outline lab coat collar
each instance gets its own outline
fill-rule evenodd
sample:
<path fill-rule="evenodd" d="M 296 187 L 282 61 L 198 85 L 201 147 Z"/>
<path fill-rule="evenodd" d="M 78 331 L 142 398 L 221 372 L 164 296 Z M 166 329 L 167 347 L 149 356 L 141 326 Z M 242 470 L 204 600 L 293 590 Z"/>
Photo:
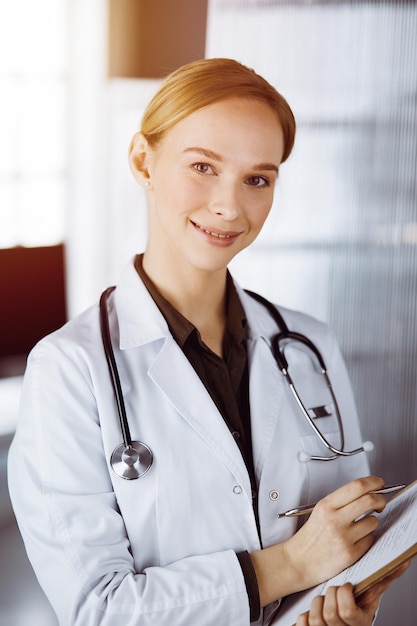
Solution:
<path fill-rule="evenodd" d="M 225 423 L 198 376 L 171 335 L 166 321 L 131 263 L 123 272 L 115 293 L 115 298 L 120 338 L 120 348 L 124 350 L 139 347 L 151 342 L 163 339 L 159 350 L 155 354 L 148 371 L 149 377 L 164 394 L 178 411 L 220 455 L 224 462 L 228 466 L 247 495 L 251 500 L 251 488 L 249 476 L 239 450 Z M 186 394 L 182 383 L 187 380 Z M 194 399 L 191 405 L 189 398 Z"/>
<path fill-rule="evenodd" d="M 121 350 L 137 347 L 167 337 L 169 333 L 168 326 L 164 318 L 136 271 L 132 260 L 122 273 L 115 292 L 115 302 L 119 327 L 120 345 Z"/>
<path fill-rule="evenodd" d="M 275 322 L 265 306 L 257 301 L 247 293 L 234 281 L 235 286 L 239 297 L 241 301 L 246 314 L 249 330 L 249 338 L 254 341 L 262 338 L 269 346 L 271 336 L 275 335 L 279 330 Z"/>
<path fill-rule="evenodd" d="M 123 272 L 115 293 L 115 302 L 119 327 L 121 350 L 135 348 L 163 338 L 161 348 L 149 370 L 150 377 L 167 396 L 180 413 L 196 428 L 207 442 L 220 452 L 223 459 L 233 472 L 246 492 L 250 494 L 250 481 L 242 458 L 234 440 L 228 433 L 224 420 L 219 418 L 218 411 L 188 361 L 184 359 L 181 350 L 171 337 L 167 323 L 138 275 L 132 262 Z M 252 418 L 260 427 L 253 430 L 254 460 L 256 472 L 260 475 L 270 441 L 270 434 L 274 427 L 282 395 L 282 384 L 277 384 L 276 365 L 270 349 L 270 337 L 277 332 L 276 324 L 265 307 L 250 296 L 234 281 L 237 292 L 246 313 L 249 328 L 248 355 L 251 363 L 250 388 Z M 194 399 L 192 407 L 186 402 L 179 380 L 187 379 L 187 398 L 190 394 Z M 269 402 L 264 402 L 265 394 Z"/>
<path fill-rule="evenodd" d="M 120 350 L 134 348 L 169 336 L 169 329 L 167 323 L 136 271 L 133 259 L 125 268 L 118 283 L 115 293 L 115 302 L 119 326 L 120 342 Z M 255 341 L 261 338 L 269 345 L 271 336 L 277 332 L 276 325 L 265 307 L 250 296 L 234 281 L 233 282 L 246 313 L 249 329 L 249 338 Z"/>

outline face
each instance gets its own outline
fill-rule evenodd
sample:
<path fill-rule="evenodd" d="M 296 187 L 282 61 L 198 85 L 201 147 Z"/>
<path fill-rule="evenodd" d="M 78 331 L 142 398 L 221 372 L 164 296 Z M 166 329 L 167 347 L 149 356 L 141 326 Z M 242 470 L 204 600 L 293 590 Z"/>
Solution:
<path fill-rule="evenodd" d="M 275 184 L 284 147 L 282 131 L 276 113 L 265 103 L 252 99 L 233 98 L 215 103 L 193 113 L 178 123 L 167 132 L 156 149 L 147 148 L 145 162 L 150 184 L 149 191 L 149 242 L 147 250 L 148 257 L 154 253 L 167 268 L 180 264 L 185 267 L 209 271 L 223 270 L 232 258 L 254 240 L 260 231 L 271 208 Z"/>

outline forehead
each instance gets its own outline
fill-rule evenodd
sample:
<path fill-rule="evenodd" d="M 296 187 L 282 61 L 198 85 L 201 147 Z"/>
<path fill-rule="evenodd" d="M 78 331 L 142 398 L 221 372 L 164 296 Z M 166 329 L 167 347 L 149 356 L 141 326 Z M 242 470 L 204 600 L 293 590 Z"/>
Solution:
<path fill-rule="evenodd" d="M 276 111 L 266 103 L 254 98 L 229 98 L 211 104 L 188 115 L 167 131 L 160 145 L 162 149 L 172 149 L 181 152 L 193 146 L 203 147 L 220 153 L 225 156 L 239 153 L 252 156 L 257 163 L 266 159 L 280 162 L 283 152 L 283 133 Z"/>

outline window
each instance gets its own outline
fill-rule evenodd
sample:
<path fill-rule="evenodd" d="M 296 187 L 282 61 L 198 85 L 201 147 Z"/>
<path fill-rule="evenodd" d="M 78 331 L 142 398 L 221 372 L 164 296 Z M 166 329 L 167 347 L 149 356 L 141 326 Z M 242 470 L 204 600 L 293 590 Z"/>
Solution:
<path fill-rule="evenodd" d="M 0 9 L 0 247 L 48 245 L 62 241 L 65 235 L 67 174 L 68 166 L 68 82 L 69 72 L 67 0 L 1 0 Z"/>

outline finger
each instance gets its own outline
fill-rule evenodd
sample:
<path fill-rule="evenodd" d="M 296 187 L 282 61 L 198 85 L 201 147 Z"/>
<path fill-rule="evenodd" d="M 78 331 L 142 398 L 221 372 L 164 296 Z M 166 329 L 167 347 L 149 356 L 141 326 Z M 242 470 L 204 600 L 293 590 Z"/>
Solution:
<path fill-rule="evenodd" d="M 381 513 L 385 508 L 388 501 L 385 495 L 379 493 L 367 492 L 352 502 L 345 506 L 345 510 L 348 511 L 353 520 L 358 521 L 365 519 L 372 513 L 376 512 Z"/>
<path fill-rule="evenodd" d="M 370 523 L 378 525 L 375 516 L 369 522 L 369 518 L 372 518 L 372 513 L 376 512 L 381 513 L 385 508 L 387 504 L 387 498 L 382 494 L 370 492 L 366 492 L 359 496 L 354 500 L 348 503 L 343 507 L 337 510 L 341 515 L 341 519 L 344 523 L 349 524 L 356 522 L 360 522 L 364 521 L 364 526 Z"/>
<path fill-rule="evenodd" d="M 342 619 L 342 623 L 347 624 L 350 626 L 361 626 L 366 623 L 370 624 L 376 612 L 379 601 L 375 600 L 364 606 L 361 606 L 357 603 L 353 594 L 353 586 L 349 583 L 337 588 L 337 604 L 340 618 Z"/>
<path fill-rule="evenodd" d="M 379 521 L 375 515 L 368 515 L 358 520 L 354 519 L 351 524 L 351 540 L 358 541 L 364 537 L 373 533 L 377 529 L 379 525 Z"/>
<path fill-rule="evenodd" d="M 355 563 L 359 559 L 371 548 L 375 541 L 375 540 L 372 534 L 369 534 L 364 537 L 351 542 L 354 544 L 351 547 L 350 555 L 351 555 L 351 564 Z"/>
<path fill-rule="evenodd" d="M 299 615 L 297 619 L 296 624 L 295 626 L 309 626 L 308 617 L 309 619 L 309 613 L 307 612 L 304 613 Z"/>
<path fill-rule="evenodd" d="M 329 587 L 325 595 L 322 612 L 325 623 L 329 626 L 344 626 L 345 622 L 341 618 L 339 612 L 338 602 L 337 587 Z"/>
<path fill-rule="evenodd" d="M 381 489 L 385 483 L 381 478 L 374 476 L 369 476 L 356 479 L 346 484 L 333 492 L 321 500 L 321 502 L 330 503 L 332 507 L 337 509 L 342 508 L 358 499 L 369 492 Z"/>
<path fill-rule="evenodd" d="M 393 571 L 390 575 L 386 577 L 381 581 L 374 585 L 357 599 L 358 604 L 363 607 L 375 601 L 379 602 L 383 593 L 389 589 L 394 581 L 405 573 L 410 566 L 412 561 L 407 561 Z"/>
<path fill-rule="evenodd" d="M 387 502 L 385 497 L 381 494 L 371 492 L 377 489 L 383 484 L 382 480 L 376 477 L 369 477 L 355 480 L 328 495 L 318 502 L 313 511 L 312 515 L 319 515 L 323 518 L 331 518 L 337 511 L 339 518 L 339 523 L 348 525 L 363 518 L 366 519 L 367 514 L 376 511 L 381 512 L 385 507 Z"/>
<path fill-rule="evenodd" d="M 319 595 L 315 597 L 312 602 L 310 608 L 308 619 L 308 626 L 327 626 L 323 616 L 324 596 Z"/>

